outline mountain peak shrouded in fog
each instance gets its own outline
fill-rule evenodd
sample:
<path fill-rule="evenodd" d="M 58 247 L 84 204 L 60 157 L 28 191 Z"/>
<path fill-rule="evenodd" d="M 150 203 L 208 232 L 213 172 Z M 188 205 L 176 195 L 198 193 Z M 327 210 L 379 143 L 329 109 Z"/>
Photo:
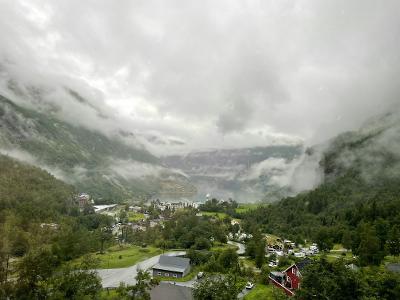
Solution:
<path fill-rule="evenodd" d="M 385 111 L 397 103 L 400 87 L 398 83 L 400 62 L 398 47 L 400 20 L 397 15 L 400 5 L 398 1 L 281 1 L 242 1 L 236 4 L 229 1 L 174 1 L 167 3 L 160 1 L 89 1 L 69 1 L 2 1 L 0 24 L 0 68 L 1 92 L 10 98 L 28 102 L 34 106 L 48 109 L 62 118 L 111 135 L 120 130 L 133 133 L 140 144 L 146 144 L 156 154 L 187 152 L 209 147 L 226 148 L 290 144 L 303 140 L 308 144 L 318 143 L 346 130 L 358 128 L 365 118 Z M 38 103 L 37 98 L 45 99 Z"/>

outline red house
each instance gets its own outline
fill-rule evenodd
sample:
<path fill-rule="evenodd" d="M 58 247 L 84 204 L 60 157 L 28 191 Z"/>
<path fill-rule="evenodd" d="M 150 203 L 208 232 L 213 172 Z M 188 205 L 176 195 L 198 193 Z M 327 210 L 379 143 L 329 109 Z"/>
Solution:
<path fill-rule="evenodd" d="M 297 263 L 292 265 L 288 268 L 282 272 L 278 272 L 274 271 L 270 273 L 269 278 L 270 282 L 276 286 L 282 289 L 288 296 L 292 296 L 295 294 L 295 290 L 299 289 L 301 284 L 300 285 L 301 279 L 301 272 L 305 267 L 311 263 L 311 260 L 307 258 Z"/>

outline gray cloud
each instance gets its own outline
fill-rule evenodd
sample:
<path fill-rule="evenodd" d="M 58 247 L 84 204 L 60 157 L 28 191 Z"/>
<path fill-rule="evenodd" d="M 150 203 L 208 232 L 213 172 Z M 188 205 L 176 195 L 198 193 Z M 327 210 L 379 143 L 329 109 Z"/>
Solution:
<path fill-rule="evenodd" d="M 180 151 L 201 147 L 235 147 L 293 142 L 303 139 L 309 144 L 322 141 L 342 131 L 358 127 L 367 117 L 385 111 L 399 102 L 400 30 L 399 1 L 348 0 L 322 1 L 177 1 L 83 1 L 71 0 L 49 1 L 13 1 L 2 0 L 0 6 L 0 56 L 3 78 L 14 78 L 23 84 L 43 87 L 46 101 L 58 109 L 58 115 L 64 119 L 112 134 L 120 128 L 133 132 L 175 137 L 184 142 L 180 144 L 150 146 L 156 152 Z M 76 100 L 65 90 L 65 86 L 74 88 L 92 104 L 86 105 Z M 2 85 L 2 92 L 7 92 L 7 86 Z"/>

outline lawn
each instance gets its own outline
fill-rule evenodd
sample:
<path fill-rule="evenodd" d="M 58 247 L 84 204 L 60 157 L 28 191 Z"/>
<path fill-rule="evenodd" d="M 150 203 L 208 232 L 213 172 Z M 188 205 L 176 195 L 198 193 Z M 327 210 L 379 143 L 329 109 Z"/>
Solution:
<path fill-rule="evenodd" d="M 128 212 L 128 218 L 129 222 L 135 222 L 140 221 L 145 219 L 145 217 L 143 213 L 140 213 Z"/>
<path fill-rule="evenodd" d="M 201 212 L 203 216 L 215 216 L 222 220 L 223 219 L 228 216 L 226 213 L 218 212 L 207 212 L 203 211 Z"/>
<path fill-rule="evenodd" d="M 273 286 L 271 285 L 256 284 L 252 291 L 245 296 L 244 299 L 245 300 L 261 300 L 275 299 L 273 293 Z"/>
<path fill-rule="evenodd" d="M 239 260 L 242 262 L 243 262 L 244 266 L 252 268 L 256 268 L 254 260 L 253 260 L 249 258 L 244 258 Z"/>
<path fill-rule="evenodd" d="M 233 245 L 227 244 L 216 242 L 215 242 L 213 246 L 210 250 L 213 251 L 222 251 L 227 249 L 232 248 L 236 250 L 238 249 L 238 247 Z"/>
<path fill-rule="evenodd" d="M 312 257 L 316 259 L 322 259 L 320 258 L 325 257 L 327 261 L 332 262 L 333 262 L 339 259 L 343 259 L 346 263 L 350 263 L 353 262 L 353 255 L 351 251 L 346 252 L 342 252 L 332 251 L 328 253 L 320 253 Z M 345 255 L 342 255 L 342 253 L 345 253 Z"/>
<path fill-rule="evenodd" d="M 334 244 L 332 251 L 333 250 L 337 251 L 342 249 L 343 249 L 343 248 L 342 244 Z"/>
<path fill-rule="evenodd" d="M 151 257 L 162 253 L 162 250 L 154 247 L 149 246 L 144 248 L 137 246 L 122 247 L 118 246 L 110 247 L 104 254 L 99 254 L 93 255 L 99 260 L 99 264 L 98 268 L 102 269 L 115 268 L 122 268 L 131 266 L 141 261 Z"/>
<path fill-rule="evenodd" d="M 263 205 L 260 203 L 242 203 L 240 204 L 239 204 L 238 208 L 235 209 L 236 213 L 241 213 L 248 212 L 248 211 L 257 209 L 260 205 L 261 206 Z"/>
<path fill-rule="evenodd" d="M 112 289 L 106 290 L 108 289 L 102 289 L 100 292 L 99 299 L 102 300 L 116 300 L 120 299 L 119 295 L 117 294 L 116 289 Z"/>

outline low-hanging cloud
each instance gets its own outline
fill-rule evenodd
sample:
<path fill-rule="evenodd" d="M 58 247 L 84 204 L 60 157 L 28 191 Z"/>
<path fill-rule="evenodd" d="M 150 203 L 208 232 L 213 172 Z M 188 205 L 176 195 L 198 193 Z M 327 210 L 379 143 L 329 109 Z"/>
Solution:
<path fill-rule="evenodd" d="M 75 0 L 45 1 L 3 0 L 0 6 L 0 58 L 1 70 L 6 83 L 13 79 L 25 86 L 29 85 L 42 87 L 43 97 L 56 115 L 69 121 L 112 134 L 121 128 L 134 133 L 151 132 L 163 136 L 173 136 L 185 141 L 180 145 L 153 147 L 157 152 L 195 149 L 201 147 L 240 147 L 304 139 L 307 144 L 323 141 L 342 131 L 358 127 L 366 117 L 383 112 L 399 102 L 400 86 L 398 82 L 400 66 L 398 43 L 400 34 L 399 1 L 352 0 L 304 1 L 189 1 L 79 1 Z M 89 105 L 78 101 L 67 91 L 70 87 L 89 101 Z M 3 84 L 2 93 L 11 91 Z M 260 136 L 248 133 L 262 131 Z M 32 101 L 37 106 L 45 104 Z"/>
<path fill-rule="evenodd" d="M 37 166 L 44 170 L 45 170 L 56 178 L 64 181 L 71 184 L 79 180 L 74 175 L 66 173 L 66 172 L 54 166 L 50 166 L 40 161 L 35 157 L 29 153 L 20 149 L 14 148 L 0 148 L 0 154 L 13 158 L 31 165 Z"/>

